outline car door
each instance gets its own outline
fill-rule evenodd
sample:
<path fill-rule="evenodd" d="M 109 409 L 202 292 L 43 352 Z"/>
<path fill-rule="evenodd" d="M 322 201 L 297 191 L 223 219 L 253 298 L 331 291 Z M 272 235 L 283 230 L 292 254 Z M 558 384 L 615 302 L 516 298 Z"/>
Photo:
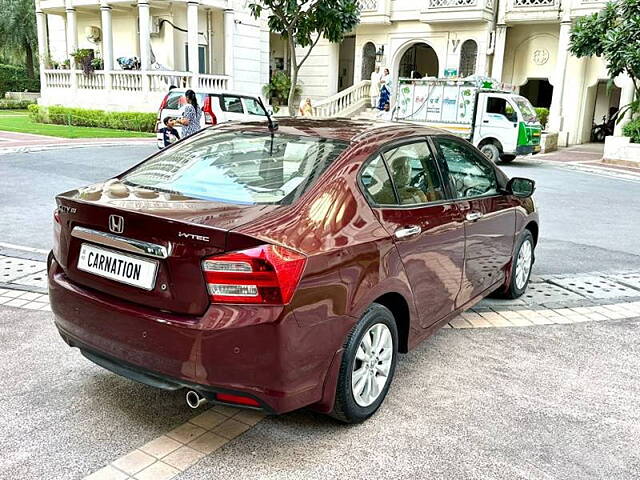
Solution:
<path fill-rule="evenodd" d="M 245 117 L 245 121 L 257 121 L 264 120 L 266 116 L 266 113 L 264 109 L 260 104 L 256 98 L 252 97 L 242 97 L 242 101 L 244 105 L 244 109 L 246 113 Z"/>
<path fill-rule="evenodd" d="M 464 274 L 460 294 L 457 302 L 458 306 L 500 284 L 504 279 L 505 269 L 511 260 L 515 231 L 515 212 L 511 199 L 501 193 L 499 175 L 494 165 L 488 160 L 468 142 L 452 136 L 435 136 L 434 141 L 444 162 L 445 174 L 448 178 L 451 189 L 456 197 L 456 204 L 460 212 L 464 215 L 465 251 Z"/>
<path fill-rule="evenodd" d="M 424 137 L 386 148 L 368 162 L 361 172 L 361 182 L 377 217 L 392 238 L 402 260 L 412 290 L 421 327 L 428 327 L 453 311 L 460 287 L 464 262 L 464 224 L 462 215 L 448 196 L 448 190 L 443 180 L 431 150 Z"/>
<path fill-rule="evenodd" d="M 476 118 L 480 120 L 475 126 L 476 134 L 476 146 L 483 138 L 496 138 L 501 142 L 504 152 L 515 152 L 517 147 L 518 129 L 518 118 L 516 109 L 510 102 L 507 95 L 502 94 L 482 93 L 479 99 L 479 103 L 478 107 L 479 113 Z"/>

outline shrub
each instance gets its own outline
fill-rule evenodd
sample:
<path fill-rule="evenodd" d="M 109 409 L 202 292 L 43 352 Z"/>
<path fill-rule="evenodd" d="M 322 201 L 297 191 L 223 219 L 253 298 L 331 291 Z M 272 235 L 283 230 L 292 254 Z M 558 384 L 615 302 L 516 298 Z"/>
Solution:
<path fill-rule="evenodd" d="M 622 130 L 624 136 L 631 137 L 631 142 L 636 143 L 640 143 L 640 118 L 631 121 L 625 125 Z"/>
<path fill-rule="evenodd" d="M 32 105 L 36 103 L 32 100 L 24 100 L 4 99 L 0 99 L 0 110 L 19 109 L 25 109 Z"/>
<path fill-rule="evenodd" d="M 56 106 L 43 107 L 35 105 L 28 106 L 30 116 L 35 122 L 65 125 L 81 126 L 147 132 L 154 132 L 156 124 L 156 114 L 152 113 L 130 112 L 110 112 L 99 110 L 94 110 Z"/>
<path fill-rule="evenodd" d="M 8 91 L 16 91 L 21 92 L 27 90 L 27 91 L 38 92 L 40 89 L 39 78 L 29 79 L 24 68 L 11 65 L 0 64 L 0 97 L 4 97 L 4 94 Z"/>
<path fill-rule="evenodd" d="M 548 121 L 549 111 L 549 109 L 548 108 L 540 107 L 536 107 L 535 110 L 538 118 L 544 130 L 544 127 L 545 129 Z"/>

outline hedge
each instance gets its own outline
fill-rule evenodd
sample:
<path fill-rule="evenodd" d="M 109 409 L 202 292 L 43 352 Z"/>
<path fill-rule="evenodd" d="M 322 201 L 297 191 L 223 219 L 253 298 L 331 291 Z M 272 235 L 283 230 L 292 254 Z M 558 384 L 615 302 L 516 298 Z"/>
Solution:
<path fill-rule="evenodd" d="M 540 107 L 536 107 L 535 109 L 538 119 L 542 125 L 543 129 L 546 128 L 547 122 L 548 122 L 549 110 L 548 108 Z"/>
<path fill-rule="evenodd" d="M 35 104 L 35 101 L 31 100 L 24 100 L 4 99 L 0 99 L 0 110 L 19 109 L 27 109 L 31 105 Z"/>
<path fill-rule="evenodd" d="M 36 92 L 40 91 L 40 85 L 39 78 L 28 78 L 26 71 L 23 67 L 19 67 L 11 65 L 0 64 L 0 98 L 2 98 L 7 91 L 15 91 L 19 92 L 26 91 Z"/>
<path fill-rule="evenodd" d="M 156 122 L 156 114 L 152 113 L 130 112 L 110 112 L 99 110 L 94 110 L 56 106 L 51 106 L 45 107 L 31 104 L 28 108 L 31 119 L 40 123 L 106 128 L 144 132 L 155 132 Z"/>
<path fill-rule="evenodd" d="M 623 135 L 626 136 L 631 137 L 631 142 L 636 143 L 640 143 L 640 118 L 631 121 L 623 126 Z"/>

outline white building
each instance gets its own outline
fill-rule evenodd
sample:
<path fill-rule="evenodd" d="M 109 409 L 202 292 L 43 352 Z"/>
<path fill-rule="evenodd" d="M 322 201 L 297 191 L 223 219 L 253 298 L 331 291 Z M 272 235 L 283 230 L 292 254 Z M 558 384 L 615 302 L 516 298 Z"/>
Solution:
<path fill-rule="evenodd" d="M 395 79 L 412 75 L 435 76 L 480 74 L 493 77 L 514 85 L 538 107 L 551 107 L 548 130 L 559 132 L 559 145 L 589 142 L 593 120 L 599 123 L 610 107 L 628 104 L 633 96 L 633 89 L 629 78 L 616 78 L 616 87 L 608 94 L 606 90 L 607 71 L 601 58 L 576 58 L 568 54 L 569 30 L 576 17 L 600 10 L 606 2 L 598 0 L 361 0 L 361 24 L 339 45 L 321 41 L 299 72 L 304 96 L 309 96 L 317 107 L 329 112 L 344 110 L 340 105 L 359 102 L 363 106 L 367 93 L 366 84 L 375 65 L 388 68 Z M 272 56 L 278 54 L 272 47 Z"/>
<path fill-rule="evenodd" d="M 36 0 L 36 9 L 41 67 L 41 103 L 99 109 L 137 111 L 155 111 L 170 85 L 198 88 L 232 89 L 244 93 L 257 94 L 269 78 L 269 33 L 265 22 L 252 17 L 243 0 Z M 104 67 L 87 76 L 72 63 L 70 69 L 50 68 L 57 63 L 62 64 L 75 50 L 89 48 L 103 61 Z M 140 69 L 124 71 L 116 60 L 121 57 L 139 59 Z"/>

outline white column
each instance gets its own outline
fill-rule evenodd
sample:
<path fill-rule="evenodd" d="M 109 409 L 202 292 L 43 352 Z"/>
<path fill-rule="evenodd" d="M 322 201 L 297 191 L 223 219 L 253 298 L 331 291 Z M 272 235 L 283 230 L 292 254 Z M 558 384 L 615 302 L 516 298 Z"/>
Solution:
<path fill-rule="evenodd" d="M 628 75 L 624 75 L 621 80 L 620 85 L 621 91 L 619 104 L 619 108 L 621 109 L 633 101 L 635 92 L 633 81 Z M 618 122 L 616 124 L 614 131 L 614 136 L 622 136 L 622 129 L 631 119 L 630 111 L 628 109 L 623 118 Z M 618 84 L 617 80 L 615 84 Z"/>
<path fill-rule="evenodd" d="M 141 70 L 145 71 L 150 69 L 150 23 L 149 0 L 138 0 L 137 4 L 138 8 L 139 24 L 139 32 L 140 54 Z"/>
<path fill-rule="evenodd" d="M 224 73 L 229 77 L 228 84 L 228 88 L 233 88 L 234 72 L 234 56 L 233 52 L 234 42 L 234 29 L 235 31 L 234 13 L 232 9 L 224 9 Z"/>
<path fill-rule="evenodd" d="M 492 77 L 499 81 L 502 81 L 502 76 L 506 43 L 507 27 L 505 24 L 500 24 L 496 26 L 495 35 L 495 40 L 492 70 Z"/>
<path fill-rule="evenodd" d="M 40 0 L 36 0 L 35 7 L 38 44 L 38 51 L 40 71 L 41 88 L 45 90 L 46 86 L 45 75 L 44 71 L 46 67 L 46 62 L 48 55 L 47 21 L 47 17 L 42 10 L 40 4 Z"/>
<path fill-rule="evenodd" d="M 199 63 L 198 43 L 198 12 L 199 0 L 189 0 L 187 6 L 187 25 L 188 55 L 189 71 L 193 72 L 191 88 L 198 88 Z"/>
<path fill-rule="evenodd" d="M 111 88 L 111 72 L 113 69 L 113 43 L 112 24 L 111 7 L 106 2 L 102 2 L 100 7 L 101 13 L 102 39 L 102 47 L 103 67 L 105 78 L 105 89 L 110 90 Z"/>
<path fill-rule="evenodd" d="M 77 50 L 77 31 L 76 12 L 71 0 L 67 0 L 65 5 L 66 17 L 66 36 L 67 52 L 69 56 L 71 73 L 70 71 L 71 87 L 74 91 L 77 87 L 77 78 L 75 73 L 76 67 L 75 61 L 71 54 Z"/>
<path fill-rule="evenodd" d="M 562 20 L 560 27 L 560 31 L 558 43 L 557 58 L 555 69 L 555 76 L 553 84 L 553 91 L 549 117 L 549 130 L 557 132 L 563 131 L 563 102 L 565 77 L 569 52 L 568 53 L 571 26 L 572 24 L 570 20 Z M 559 137 L 559 144 L 563 143 Z"/>

